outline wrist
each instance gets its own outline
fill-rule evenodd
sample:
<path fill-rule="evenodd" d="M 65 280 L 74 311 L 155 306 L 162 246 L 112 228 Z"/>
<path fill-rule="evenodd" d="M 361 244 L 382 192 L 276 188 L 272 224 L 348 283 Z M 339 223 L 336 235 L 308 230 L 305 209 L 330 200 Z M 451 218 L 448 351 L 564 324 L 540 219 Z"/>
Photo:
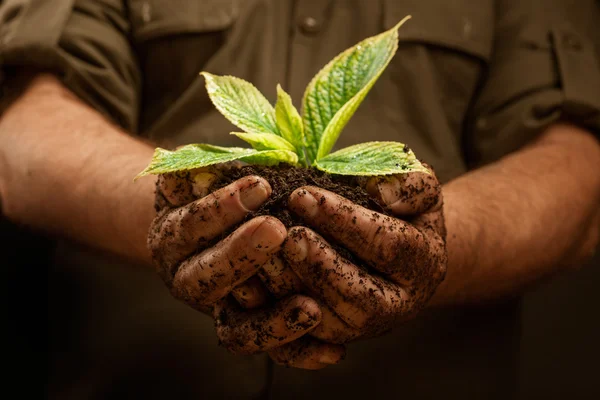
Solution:
<path fill-rule="evenodd" d="M 473 208 L 466 206 L 467 200 L 462 196 L 458 196 L 451 191 L 451 184 L 444 188 L 444 214 L 447 231 L 446 238 L 446 246 L 448 257 L 446 276 L 444 280 L 437 289 L 427 306 L 434 307 L 444 307 L 464 303 L 467 298 L 467 289 L 474 277 L 475 266 L 479 264 L 478 244 L 484 235 L 483 225 L 471 223 L 472 219 L 468 211 Z"/>
<path fill-rule="evenodd" d="M 128 239 L 130 251 L 133 257 L 138 261 L 149 266 L 153 265 L 150 251 L 147 244 L 147 238 L 150 227 L 153 220 L 156 216 L 156 212 L 154 207 L 155 197 L 156 176 L 149 176 L 130 184 L 136 186 L 138 195 L 136 196 L 139 200 L 137 206 L 140 211 L 132 225 L 134 232 L 125 232 L 124 237 Z"/>

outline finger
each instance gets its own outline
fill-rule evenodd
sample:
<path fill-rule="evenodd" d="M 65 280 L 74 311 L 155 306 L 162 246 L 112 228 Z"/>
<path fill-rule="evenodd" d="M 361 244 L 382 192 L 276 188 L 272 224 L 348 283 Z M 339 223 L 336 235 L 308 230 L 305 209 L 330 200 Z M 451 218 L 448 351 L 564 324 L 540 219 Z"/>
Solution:
<path fill-rule="evenodd" d="M 318 301 L 317 302 L 322 313 L 321 323 L 314 329 L 310 332 L 310 336 L 317 338 L 325 342 L 339 344 L 347 343 L 361 336 L 361 331 L 351 326 L 345 322 L 339 317 L 327 306 Z"/>
<path fill-rule="evenodd" d="M 269 355 L 274 362 L 283 366 L 312 370 L 316 370 L 340 363 L 345 357 L 346 352 L 344 346 L 328 343 L 324 343 L 312 338 L 306 336 L 299 339 L 269 351 Z"/>
<path fill-rule="evenodd" d="M 191 177 L 190 176 L 189 171 L 184 171 L 180 172 L 177 172 L 158 175 L 156 186 L 156 207 L 157 211 L 165 207 L 174 208 L 189 203 L 195 200 L 192 191 Z"/>
<path fill-rule="evenodd" d="M 441 187 L 434 173 L 428 174 L 424 172 L 411 172 L 389 176 L 381 176 L 368 179 L 365 188 L 368 193 L 377 199 L 395 215 L 400 216 L 408 216 L 428 212 L 441 207 Z"/>
<path fill-rule="evenodd" d="M 440 237 L 445 239 L 447 233 L 445 225 L 445 221 L 444 217 L 443 208 L 440 208 L 438 211 L 422 214 L 410 220 L 410 223 L 418 228 L 423 232 L 429 233 L 433 233 Z"/>
<path fill-rule="evenodd" d="M 305 291 L 303 287 L 302 282 L 293 270 L 276 254 L 272 259 L 264 265 L 258 273 L 259 276 L 271 294 L 277 298 L 282 298 L 295 293 Z M 348 342 L 359 336 L 360 332 L 347 324 L 342 320 L 328 307 L 317 300 L 322 313 L 322 321 L 315 329 L 311 331 L 311 336 L 318 338 L 326 342 L 343 344 Z"/>
<path fill-rule="evenodd" d="M 254 219 L 244 224 L 233 233 L 215 246 L 183 262 L 174 277 L 172 291 L 176 297 L 194 307 L 202 309 L 204 306 L 213 304 L 218 300 L 224 297 L 236 286 L 240 284 L 256 273 L 261 266 L 268 261 L 274 253 L 279 250 L 282 243 L 286 237 L 286 230 L 284 225 L 274 217 L 262 216 Z"/>
<path fill-rule="evenodd" d="M 154 222 L 149 235 L 149 243 L 154 259 L 162 268 L 166 269 L 166 278 L 174 273 L 173 269 L 180 262 L 198 249 L 204 248 L 213 240 L 221 235 L 228 229 L 240 222 L 252 211 L 256 210 L 271 195 L 271 187 L 265 179 L 255 176 L 247 176 L 203 198 L 169 212 Z"/>
<path fill-rule="evenodd" d="M 227 298 L 221 301 L 214 307 L 214 315 L 217 333 L 220 343 L 230 351 L 236 354 L 253 354 L 258 352 L 267 351 L 297 339 L 305 334 L 319 324 L 321 317 L 320 309 L 314 300 L 306 296 L 296 295 L 279 302 L 274 306 L 268 309 L 252 310 L 243 310 L 233 301 Z"/>
<path fill-rule="evenodd" d="M 409 311 L 407 293 L 399 286 L 386 281 L 376 276 L 369 275 L 337 254 L 335 250 L 321 237 L 309 229 L 302 227 L 294 227 L 288 233 L 288 237 L 283 248 L 283 253 L 290 266 L 302 280 L 309 292 L 313 293 L 329 307 L 345 322 L 351 326 L 360 330 L 366 329 L 379 331 L 397 317 Z"/>
<path fill-rule="evenodd" d="M 266 289 L 260 279 L 256 276 L 252 276 L 246 281 L 234 288 L 231 293 L 241 306 L 246 309 L 253 309 L 262 306 L 267 302 L 268 294 Z"/>
<path fill-rule="evenodd" d="M 375 212 L 357 205 L 338 195 L 320 188 L 306 186 L 293 192 L 289 200 L 289 207 L 312 227 L 343 245 L 368 264 L 389 276 L 407 281 L 414 279 L 414 274 L 419 272 L 422 265 L 429 264 L 429 244 L 424 233 L 411 224 L 387 215 Z"/>
<path fill-rule="evenodd" d="M 258 273 L 261 280 L 272 295 L 276 298 L 282 298 L 295 293 L 301 292 L 302 288 L 302 283 L 299 277 L 284 262 L 279 255 L 275 254 L 267 264 L 266 262 Z"/>
<path fill-rule="evenodd" d="M 204 197 L 209 194 L 209 189 L 215 181 L 220 175 L 216 168 L 207 167 L 186 171 L 171 173 L 159 175 L 157 182 L 157 194 L 160 194 L 167 202 L 167 206 L 172 207 L 178 207 L 189 203 L 197 199 Z"/>

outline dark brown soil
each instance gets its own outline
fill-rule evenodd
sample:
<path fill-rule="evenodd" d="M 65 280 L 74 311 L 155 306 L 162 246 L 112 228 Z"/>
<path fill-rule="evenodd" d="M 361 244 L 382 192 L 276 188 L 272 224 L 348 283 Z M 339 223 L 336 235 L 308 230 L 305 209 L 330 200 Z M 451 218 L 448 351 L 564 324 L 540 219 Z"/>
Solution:
<path fill-rule="evenodd" d="M 253 166 L 244 166 L 240 168 L 233 168 L 212 184 L 210 191 L 217 190 L 241 178 L 251 175 L 257 175 L 266 179 L 272 187 L 272 193 L 269 199 L 261 208 L 247 216 L 246 221 L 261 215 L 269 215 L 279 219 L 287 228 L 300 225 L 306 225 L 296 215 L 289 211 L 287 202 L 289 197 L 294 190 L 307 185 L 320 187 L 337 194 L 359 205 L 381 213 L 387 213 L 383 207 L 358 184 L 356 177 L 348 176 L 330 175 L 313 168 L 301 168 L 282 164 L 277 167 Z M 352 262 L 361 264 L 348 250 L 332 242 L 331 245 L 345 258 Z"/>
<path fill-rule="evenodd" d="M 270 215 L 276 217 L 288 228 L 303 223 L 294 214 L 290 213 L 287 207 L 287 202 L 290 195 L 297 188 L 308 185 L 317 186 L 340 195 L 361 206 L 380 212 L 385 212 L 378 202 L 374 199 L 363 189 L 359 187 L 355 177 L 339 176 L 330 175 L 313 168 L 300 168 L 282 164 L 278 167 L 246 166 L 239 168 L 233 168 L 224 176 L 215 181 L 210 191 L 219 189 L 243 177 L 250 175 L 257 175 L 266 179 L 272 187 L 272 194 L 268 201 L 258 210 L 250 215 L 248 220 L 261 215 Z"/>

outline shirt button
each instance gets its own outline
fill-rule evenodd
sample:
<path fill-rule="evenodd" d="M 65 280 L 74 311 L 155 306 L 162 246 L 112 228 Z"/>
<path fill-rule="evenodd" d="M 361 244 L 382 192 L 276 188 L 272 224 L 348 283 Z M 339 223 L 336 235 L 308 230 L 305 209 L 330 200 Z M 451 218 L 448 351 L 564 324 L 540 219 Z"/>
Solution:
<path fill-rule="evenodd" d="M 307 34 L 312 35 L 316 34 L 320 32 L 322 28 L 322 24 L 320 21 L 313 17 L 306 17 L 301 21 L 300 26 L 300 28 L 303 33 Z"/>

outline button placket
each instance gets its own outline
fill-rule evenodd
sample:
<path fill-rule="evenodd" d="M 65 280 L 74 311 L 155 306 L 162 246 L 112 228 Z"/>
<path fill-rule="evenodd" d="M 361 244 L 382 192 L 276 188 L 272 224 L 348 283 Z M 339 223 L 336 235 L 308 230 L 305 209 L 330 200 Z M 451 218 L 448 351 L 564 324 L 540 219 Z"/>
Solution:
<path fill-rule="evenodd" d="M 302 97 L 304 88 L 308 83 L 314 73 L 310 68 L 310 62 L 314 55 L 312 48 L 320 38 L 326 23 L 326 11 L 330 4 L 330 0 L 298 0 L 295 7 L 293 21 L 293 29 L 290 42 L 289 65 L 286 80 L 289 91 L 293 99 L 299 99 Z"/>

